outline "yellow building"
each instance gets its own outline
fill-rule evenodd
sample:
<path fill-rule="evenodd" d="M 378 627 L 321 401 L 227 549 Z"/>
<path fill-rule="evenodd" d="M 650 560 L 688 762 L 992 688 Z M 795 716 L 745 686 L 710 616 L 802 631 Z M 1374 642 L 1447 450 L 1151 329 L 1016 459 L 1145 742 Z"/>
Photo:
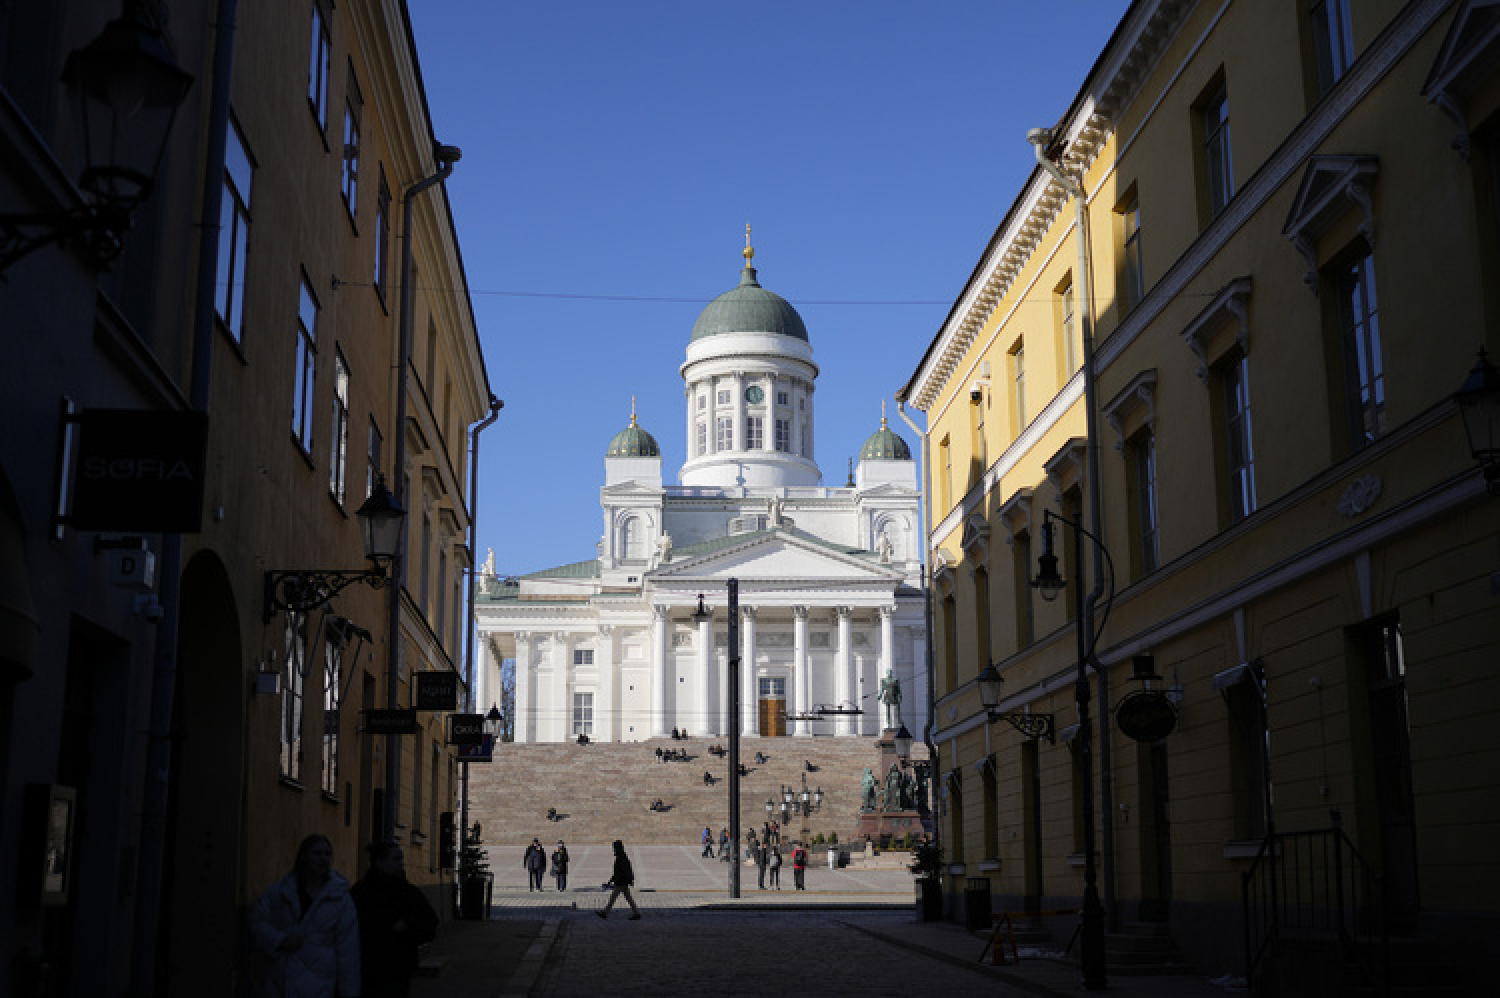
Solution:
<path fill-rule="evenodd" d="M 243 917 L 250 903 L 290 868 L 299 840 L 313 832 L 332 838 L 336 868 L 352 880 L 365 869 L 364 844 L 388 836 L 405 846 L 408 874 L 446 915 L 452 906 L 439 833 L 455 806 L 459 770 L 445 731 L 451 707 L 415 711 L 416 733 L 373 735 L 368 709 L 413 708 L 417 675 L 445 675 L 463 704 L 466 576 L 471 563 L 470 435 L 492 406 L 455 227 L 442 184 L 459 153 L 435 141 L 405 3 L 351 2 L 128 4 L 117 35 L 121 3 L 75 0 L 0 11 L 0 337 L 7 436 L 0 450 L 0 720 L 6 743 L 0 758 L 0 921 L 6 994 L 235 994 L 249 966 Z M 113 149 L 151 148 L 138 174 L 100 171 L 102 147 L 84 142 L 71 108 L 92 90 L 78 62 L 92 39 L 125 37 L 181 87 L 136 86 L 146 102 Z M 368 574 L 359 511 L 383 479 L 406 514 L 405 543 L 380 579 Z M 169 89 L 160 146 L 143 138 L 155 97 Z M 156 180 L 144 199 L 125 189 L 143 175 Z"/>
<path fill-rule="evenodd" d="M 1091 648 L 1096 876 L 1111 933 L 1147 922 L 1203 973 L 1250 973 L 1264 987 L 1295 967 L 1304 988 L 1325 988 L 1340 959 L 1302 959 L 1287 941 L 1301 919 L 1338 910 L 1339 896 L 1279 889 L 1280 911 L 1267 908 L 1268 875 L 1341 844 L 1349 930 L 1425 938 L 1460 960 L 1495 929 L 1497 793 L 1500 512 L 1469 449 L 1454 395 L 1484 348 L 1497 352 L 1499 50 L 1493 2 L 1260 3 L 1137 0 L 1056 127 L 1016 138 L 1016 153 L 1039 161 L 898 398 L 925 413 L 935 648 L 935 724 L 948 894 L 987 892 L 996 911 L 1075 909 L 1084 893 L 1085 800 L 1076 690 L 1080 640 Z M 1065 590 L 1049 603 L 1034 585 L 1046 528 Z M 991 664 L 1004 682 L 994 711 L 983 708 L 977 678 Z M 1076 189 L 1085 207 L 1082 263 Z"/>

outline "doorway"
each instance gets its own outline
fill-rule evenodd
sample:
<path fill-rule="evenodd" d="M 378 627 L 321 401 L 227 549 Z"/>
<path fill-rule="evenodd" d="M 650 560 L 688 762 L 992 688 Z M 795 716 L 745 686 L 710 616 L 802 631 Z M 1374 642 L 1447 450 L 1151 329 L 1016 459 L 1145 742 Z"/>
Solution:
<path fill-rule="evenodd" d="M 758 709 L 758 729 L 762 736 L 777 737 L 786 735 L 786 681 L 784 677 L 760 677 L 758 681 L 757 699 Z"/>

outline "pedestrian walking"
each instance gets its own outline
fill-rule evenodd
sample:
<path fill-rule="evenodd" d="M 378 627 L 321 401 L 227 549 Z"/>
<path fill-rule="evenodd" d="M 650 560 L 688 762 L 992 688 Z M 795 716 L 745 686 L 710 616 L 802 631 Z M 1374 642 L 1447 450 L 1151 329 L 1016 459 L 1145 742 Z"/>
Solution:
<path fill-rule="evenodd" d="M 779 875 L 782 864 L 782 856 L 778 847 L 772 845 L 768 864 L 771 887 L 776 890 L 780 890 Z"/>
<path fill-rule="evenodd" d="M 701 858 L 713 858 L 713 836 L 710 827 L 705 826 L 703 830 L 701 838 L 703 849 L 702 848 Z"/>
<path fill-rule="evenodd" d="M 727 827 L 721 829 L 718 840 L 719 848 L 719 855 L 721 860 L 725 859 L 725 855 L 729 844 L 729 839 Z"/>
<path fill-rule="evenodd" d="M 543 878 L 547 865 L 547 854 L 538 839 L 534 838 L 523 856 L 523 864 L 528 873 L 528 891 L 543 891 Z"/>
<path fill-rule="evenodd" d="M 380 842 L 369 846 L 371 866 L 350 891 L 358 914 L 361 960 L 362 998 L 406 998 L 418 966 L 419 947 L 435 937 L 439 917 L 421 891 L 406 879 L 403 850 L 395 842 Z"/>
<path fill-rule="evenodd" d="M 257 983 L 255 993 L 265 998 L 343 998 L 361 995 L 359 930 L 358 917 L 347 879 L 332 869 L 332 844 L 325 835 L 313 834 L 301 840 L 292 871 L 267 889 L 252 908 L 250 924 L 255 960 L 251 971 Z"/>
<path fill-rule="evenodd" d="M 805 890 L 805 873 L 807 862 L 807 853 L 801 842 L 794 843 L 793 860 L 794 882 L 796 890 Z"/>
<path fill-rule="evenodd" d="M 563 841 L 559 840 L 556 847 L 551 856 L 551 875 L 555 878 L 558 891 L 566 891 L 569 862 L 569 854 Z"/>
<path fill-rule="evenodd" d="M 758 888 L 762 890 L 766 889 L 765 881 L 768 862 L 767 847 L 758 844 L 753 847 L 753 856 L 757 868 Z"/>
<path fill-rule="evenodd" d="M 628 918 L 635 920 L 640 918 L 640 911 L 630 891 L 630 887 L 634 884 L 633 868 L 627 856 L 621 840 L 615 840 L 613 844 L 614 856 L 613 874 L 606 886 L 612 888 L 612 893 L 604 909 L 595 913 L 602 919 L 606 919 L 616 900 L 623 894 L 632 909 L 632 915 Z"/>

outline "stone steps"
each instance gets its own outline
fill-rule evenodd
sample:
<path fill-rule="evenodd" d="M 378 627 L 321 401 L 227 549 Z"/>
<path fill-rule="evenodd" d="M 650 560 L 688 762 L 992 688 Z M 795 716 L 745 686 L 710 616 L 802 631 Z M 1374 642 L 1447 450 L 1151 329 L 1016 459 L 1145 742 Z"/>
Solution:
<path fill-rule="evenodd" d="M 705 825 L 717 832 L 727 826 L 728 758 L 709 754 L 710 746 L 727 745 L 727 738 L 694 738 L 679 740 L 667 738 L 625 743 L 504 744 L 496 747 L 493 763 L 469 765 L 469 820 L 482 822 L 485 845 L 513 845 L 531 840 L 606 843 L 618 838 L 632 844 L 678 844 L 698 842 Z M 841 842 L 849 842 L 858 829 L 861 785 L 865 767 L 878 770 L 880 754 L 874 737 L 755 738 L 741 742 L 741 759 L 748 771 L 741 781 L 741 829 L 760 829 L 768 819 L 765 802 L 772 799 L 780 820 L 781 788 L 788 785 L 799 798 L 805 774 L 807 790 L 823 789 L 823 804 L 807 818 L 795 818 L 783 830 L 783 838 L 837 834 Z M 656 749 L 686 753 L 688 761 L 657 762 Z M 659 797 L 667 809 L 654 812 L 649 805 Z M 556 808 L 558 821 L 547 822 L 548 808 Z M 757 750 L 766 755 L 764 764 L 754 762 Z M 710 786 L 703 781 L 705 771 L 714 778 Z M 916 745 L 914 755 L 926 752 Z"/>

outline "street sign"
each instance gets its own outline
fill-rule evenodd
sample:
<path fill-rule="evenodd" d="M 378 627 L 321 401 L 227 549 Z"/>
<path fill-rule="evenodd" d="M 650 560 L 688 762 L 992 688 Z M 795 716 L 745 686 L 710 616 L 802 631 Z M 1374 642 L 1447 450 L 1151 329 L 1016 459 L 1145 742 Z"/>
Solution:
<path fill-rule="evenodd" d="M 88 409 L 70 418 L 77 424 L 77 458 L 72 473 L 73 496 L 70 513 L 60 519 L 77 529 L 125 532 L 196 532 L 200 529 L 208 428 L 207 415 L 194 411 Z"/>
<path fill-rule="evenodd" d="M 416 734 L 418 730 L 418 723 L 415 709 L 367 709 L 362 712 L 365 732 L 370 734 L 387 735 Z"/>
<path fill-rule="evenodd" d="M 452 711 L 458 707 L 458 674 L 449 670 L 415 673 L 415 706 L 417 710 Z"/>

